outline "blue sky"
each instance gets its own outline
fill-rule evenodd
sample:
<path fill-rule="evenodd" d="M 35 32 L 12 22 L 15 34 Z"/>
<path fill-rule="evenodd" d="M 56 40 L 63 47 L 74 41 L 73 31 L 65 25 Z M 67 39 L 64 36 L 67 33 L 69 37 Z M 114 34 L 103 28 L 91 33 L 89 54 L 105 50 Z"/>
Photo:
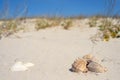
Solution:
<path fill-rule="evenodd" d="M 56 15 L 63 16 L 70 16 L 85 15 L 92 15 L 100 13 L 103 13 L 105 8 L 105 0 L 0 0 L 0 11 L 2 15 L 2 9 L 3 11 L 4 7 L 3 5 L 8 2 L 9 6 L 8 12 L 11 17 L 16 15 L 16 16 L 20 15 L 18 16 L 24 15 L 24 9 L 25 11 L 28 7 L 28 11 L 27 15 L 30 16 L 36 16 L 41 15 L 41 16 L 45 15 L 52 16 Z M 115 6 L 115 11 L 116 11 L 120 10 L 120 0 L 117 0 L 116 7 Z"/>

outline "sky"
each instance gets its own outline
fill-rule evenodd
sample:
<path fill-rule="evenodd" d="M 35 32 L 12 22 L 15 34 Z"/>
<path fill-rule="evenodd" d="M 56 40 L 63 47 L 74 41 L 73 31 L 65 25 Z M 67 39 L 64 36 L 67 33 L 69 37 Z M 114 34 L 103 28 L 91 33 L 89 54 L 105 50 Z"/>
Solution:
<path fill-rule="evenodd" d="M 105 9 L 107 8 L 105 5 L 105 1 L 108 1 L 106 0 L 0 0 L 0 16 L 6 15 L 10 17 L 21 16 L 25 15 L 30 16 L 73 16 L 84 15 L 88 16 L 98 14 L 103 14 L 105 13 Z M 115 13 L 116 12 L 120 10 L 120 0 L 117 0 L 115 8 L 113 12 Z M 6 7 L 4 6 L 7 5 Z M 6 13 L 5 11 L 6 9 Z"/>

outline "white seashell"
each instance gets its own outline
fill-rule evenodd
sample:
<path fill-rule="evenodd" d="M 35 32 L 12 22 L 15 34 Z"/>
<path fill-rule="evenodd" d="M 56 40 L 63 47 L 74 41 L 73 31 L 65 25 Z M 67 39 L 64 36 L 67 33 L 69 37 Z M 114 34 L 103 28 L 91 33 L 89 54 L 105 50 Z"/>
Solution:
<path fill-rule="evenodd" d="M 24 65 L 22 62 L 17 62 L 11 67 L 11 71 L 26 71 L 28 68 L 25 66 Z"/>
<path fill-rule="evenodd" d="M 31 67 L 35 65 L 33 63 L 29 63 L 23 64 L 25 63 L 18 61 L 20 62 L 16 62 L 11 68 L 11 71 L 24 71 L 28 70 L 28 67 Z"/>

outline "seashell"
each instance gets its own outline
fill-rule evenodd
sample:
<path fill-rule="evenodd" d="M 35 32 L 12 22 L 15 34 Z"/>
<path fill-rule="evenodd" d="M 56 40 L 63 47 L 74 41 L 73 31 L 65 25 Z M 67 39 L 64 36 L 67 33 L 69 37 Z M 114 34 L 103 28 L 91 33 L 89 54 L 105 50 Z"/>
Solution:
<path fill-rule="evenodd" d="M 25 66 L 24 65 L 23 63 L 19 61 L 20 62 L 16 62 L 11 68 L 11 71 L 25 71 L 29 69 Z"/>
<path fill-rule="evenodd" d="M 107 70 L 107 69 L 98 63 L 96 62 L 91 61 L 87 66 L 88 70 L 92 72 L 101 73 L 108 71 Z"/>
<path fill-rule="evenodd" d="M 83 59 L 92 59 L 93 57 L 93 55 L 92 54 L 88 54 L 84 56 L 83 55 Z"/>
<path fill-rule="evenodd" d="M 20 61 L 16 62 L 11 68 L 11 71 L 25 71 L 29 69 L 29 67 L 31 67 L 35 65 L 32 63 L 26 63 L 26 64 Z"/>
<path fill-rule="evenodd" d="M 83 59 L 87 60 L 88 64 L 90 61 L 98 62 L 100 61 L 91 54 L 86 54 L 88 55 L 83 56 Z"/>
<path fill-rule="evenodd" d="M 74 60 L 74 63 L 72 65 L 71 71 L 76 72 L 81 72 L 86 73 L 88 70 L 86 66 L 87 65 L 87 61 L 83 59 L 78 58 L 75 62 Z"/>

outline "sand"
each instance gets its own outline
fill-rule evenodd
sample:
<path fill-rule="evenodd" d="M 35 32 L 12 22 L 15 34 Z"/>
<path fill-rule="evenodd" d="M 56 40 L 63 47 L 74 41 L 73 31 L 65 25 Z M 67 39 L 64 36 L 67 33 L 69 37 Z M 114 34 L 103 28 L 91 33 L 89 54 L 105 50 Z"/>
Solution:
<path fill-rule="evenodd" d="M 44 30 L 25 32 L 19 32 L 10 36 L 6 38 L 2 38 L 0 41 L 0 80 L 119 80 L 120 78 L 120 53 L 119 55 L 120 49 L 120 38 L 118 39 L 111 39 L 110 41 L 106 42 L 100 41 L 95 44 L 91 43 L 90 37 L 96 33 L 97 29 L 95 28 L 84 27 L 74 28 L 67 30 L 62 29 L 53 27 L 53 28 L 44 29 Z M 71 65 L 76 58 L 81 57 L 90 53 L 94 55 L 100 60 L 102 60 L 101 64 L 107 67 L 108 71 L 104 73 L 100 73 L 98 74 L 90 72 L 86 73 L 75 73 L 68 71 L 71 67 Z M 12 72 L 10 69 L 11 67 L 15 62 L 16 61 L 30 62 L 34 64 L 34 66 L 29 69 L 30 70 L 24 71 Z"/>

